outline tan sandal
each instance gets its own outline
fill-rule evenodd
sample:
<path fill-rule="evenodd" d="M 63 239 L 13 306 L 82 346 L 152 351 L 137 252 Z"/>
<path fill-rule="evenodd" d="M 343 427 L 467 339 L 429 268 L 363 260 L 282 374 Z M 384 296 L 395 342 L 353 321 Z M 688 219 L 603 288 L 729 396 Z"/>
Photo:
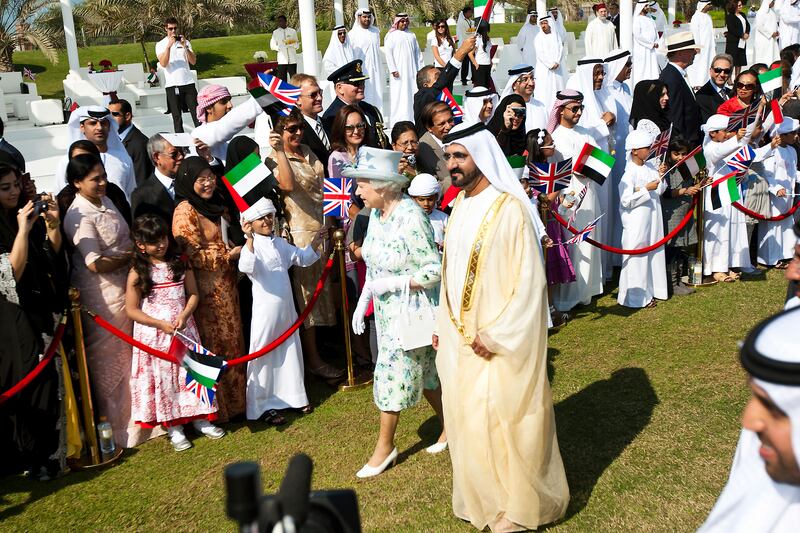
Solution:
<path fill-rule="evenodd" d="M 722 282 L 731 283 L 737 280 L 734 278 L 729 275 L 725 273 L 719 272 L 715 272 L 712 276 L 714 280 L 718 282 Z"/>

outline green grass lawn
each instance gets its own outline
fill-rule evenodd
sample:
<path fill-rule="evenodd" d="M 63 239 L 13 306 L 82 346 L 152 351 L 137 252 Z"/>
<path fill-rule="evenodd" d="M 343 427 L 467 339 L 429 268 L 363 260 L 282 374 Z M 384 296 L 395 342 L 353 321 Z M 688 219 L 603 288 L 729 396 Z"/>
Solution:
<path fill-rule="evenodd" d="M 717 285 L 690 296 L 659 303 L 657 308 L 634 311 L 616 305 L 616 290 L 578 312 L 577 318 L 550 337 L 549 359 L 559 442 L 570 485 L 571 500 L 566 519 L 548 530 L 562 532 L 657 532 L 694 530 L 706 517 L 725 482 L 739 432 L 739 416 L 747 396 L 745 376 L 738 363 L 737 343 L 756 322 L 781 309 L 786 285 L 781 273 L 772 271 L 763 280 Z M 341 394 L 315 382 L 309 388 L 317 410 L 277 430 L 260 423 L 228 425 L 229 434 L 219 442 L 198 438 L 192 450 L 176 454 L 164 437 L 127 452 L 120 463 L 104 471 L 74 473 L 46 484 L 16 477 L 0 481 L 0 521 L 3 531 L 232 531 L 234 527 L 224 515 L 223 467 L 236 460 L 254 460 L 261 464 L 264 491 L 275 492 L 290 457 L 302 450 L 315 461 L 314 488 L 355 487 L 366 532 L 467 532 L 473 529 L 452 516 L 450 506 L 451 471 L 448 454 L 430 456 L 423 451 L 441 429 L 424 403 L 403 413 L 398 432 L 399 464 L 373 480 L 357 481 L 354 474 L 369 457 L 376 437 L 378 415 L 369 389 Z"/>
<path fill-rule="evenodd" d="M 198 39 L 191 41 L 198 57 L 197 69 L 200 77 L 247 76 L 243 64 L 253 62 L 253 52 L 260 50 L 266 51 L 270 59 L 275 59 L 275 53 L 269 50 L 270 34 L 250 35 Z M 57 98 L 62 99 L 64 95 L 62 83 L 68 72 L 68 63 L 65 50 L 59 53 L 59 61 L 55 66 L 46 60 L 39 51 L 15 52 L 14 61 L 19 71 L 24 66 L 30 68 L 37 76 L 37 84 L 38 94 L 45 98 Z M 143 62 L 143 56 L 140 44 L 122 44 L 79 48 L 80 65 L 85 66 L 88 61 L 93 61 L 96 66 L 103 59 L 110 59 L 114 65 L 126 63 Z M 492 26 L 492 37 L 502 37 L 506 43 L 519 32 L 520 24 L 497 24 Z M 323 53 L 327 48 L 331 35 L 331 31 L 318 31 L 317 35 L 318 49 Z M 424 47 L 426 33 L 430 31 L 429 27 L 412 29 Z M 152 63 L 155 59 L 155 42 L 147 44 L 148 57 Z M 569 31 L 582 31 L 586 23 L 567 24 Z"/>

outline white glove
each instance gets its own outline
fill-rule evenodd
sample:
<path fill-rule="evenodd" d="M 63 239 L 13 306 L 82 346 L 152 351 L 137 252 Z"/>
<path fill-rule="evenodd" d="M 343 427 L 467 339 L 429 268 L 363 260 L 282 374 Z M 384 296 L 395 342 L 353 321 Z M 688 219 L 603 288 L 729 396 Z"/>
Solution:
<path fill-rule="evenodd" d="M 362 290 L 362 292 L 353 315 L 351 327 L 353 331 L 356 335 L 360 335 L 364 333 L 365 329 L 365 315 L 369 304 L 372 299 L 373 295 L 370 287 L 370 283 L 366 283 Z"/>
<path fill-rule="evenodd" d="M 379 296 L 389 292 L 397 292 L 409 287 L 411 279 L 410 274 L 405 276 L 395 276 L 375 279 L 365 284 L 365 288 L 368 286 L 374 296 Z"/>

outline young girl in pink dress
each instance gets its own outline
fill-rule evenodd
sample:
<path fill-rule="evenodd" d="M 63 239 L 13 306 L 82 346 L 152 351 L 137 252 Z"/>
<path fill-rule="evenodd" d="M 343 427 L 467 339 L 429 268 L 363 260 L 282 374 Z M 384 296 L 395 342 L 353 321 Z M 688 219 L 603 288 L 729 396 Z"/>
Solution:
<path fill-rule="evenodd" d="M 167 224 L 156 215 L 142 215 L 134 221 L 132 232 L 135 253 L 132 267 L 128 275 L 126 294 L 126 313 L 134 321 L 133 338 L 155 349 L 168 352 L 175 331 L 192 340 L 200 338 L 192 314 L 200 301 L 193 273 L 177 254 Z M 183 424 L 192 421 L 195 429 L 210 438 L 221 438 L 225 431 L 209 423 L 216 418 L 217 404 L 204 405 L 196 395 L 186 389 L 186 370 L 178 365 L 152 356 L 134 347 L 132 361 L 131 388 L 133 421 L 144 427 L 166 426 L 172 445 L 177 452 L 193 447 L 183 433 Z"/>

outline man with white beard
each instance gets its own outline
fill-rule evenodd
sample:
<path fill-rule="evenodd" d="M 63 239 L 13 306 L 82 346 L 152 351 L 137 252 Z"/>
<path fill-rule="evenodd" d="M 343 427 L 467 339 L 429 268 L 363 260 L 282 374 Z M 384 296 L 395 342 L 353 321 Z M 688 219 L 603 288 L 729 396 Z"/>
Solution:
<path fill-rule="evenodd" d="M 537 11 L 533 10 L 528 12 L 528 17 L 517 35 L 516 44 L 520 50 L 523 64 L 536 65 L 536 60 L 535 37 L 539 32 Z"/>
<path fill-rule="evenodd" d="M 422 57 L 416 37 L 409 29 L 409 16 L 405 13 L 397 13 L 391 27 L 384 40 L 387 65 L 390 75 L 389 83 L 391 111 L 390 116 L 390 123 L 395 124 L 401 121 L 414 121 L 413 96 L 416 91 L 416 74 L 423 66 Z"/>
<path fill-rule="evenodd" d="M 539 18 L 540 31 L 535 40 L 537 51 L 538 49 L 535 77 L 536 88 L 533 97 L 544 104 L 547 109 L 551 106 L 557 92 L 565 87 L 565 70 L 561 60 L 564 50 L 564 42 L 550 24 L 555 21 L 550 14 Z"/>
<path fill-rule="evenodd" d="M 354 54 L 354 59 L 361 59 L 363 68 L 368 77 L 365 81 L 364 98 L 368 103 L 374 106 L 383 114 L 383 93 L 385 82 L 385 74 L 383 69 L 380 48 L 380 33 L 375 24 L 374 14 L 368 9 L 358 9 L 355 14 L 354 24 L 348 35 Z"/>
<path fill-rule="evenodd" d="M 589 22 L 586 28 L 584 42 L 586 51 L 597 57 L 604 57 L 618 47 L 615 28 L 613 23 L 609 21 L 607 17 L 608 13 L 606 4 L 600 3 L 592 6 L 596 18 Z"/>

